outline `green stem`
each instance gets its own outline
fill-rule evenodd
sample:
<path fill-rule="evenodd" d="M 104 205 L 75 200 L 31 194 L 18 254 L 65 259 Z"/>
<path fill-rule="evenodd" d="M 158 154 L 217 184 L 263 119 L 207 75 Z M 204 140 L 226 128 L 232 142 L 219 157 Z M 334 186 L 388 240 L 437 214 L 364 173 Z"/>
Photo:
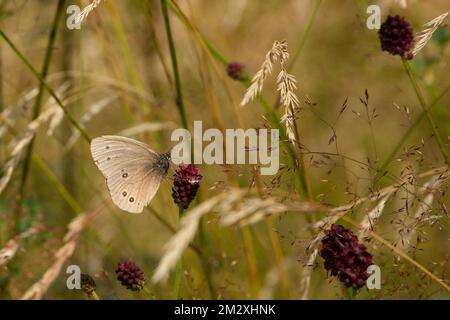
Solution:
<path fill-rule="evenodd" d="M 301 53 L 311 30 L 319 9 L 321 4 L 322 0 L 316 0 L 314 3 L 311 14 L 309 16 L 306 27 L 303 33 L 300 41 L 298 46 L 297 47 L 289 66 L 289 70 L 292 69 Z"/>
<path fill-rule="evenodd" d="M 347 295 L 350 301 L 351 300 L 356 300 L 357 291 L 355 290 L 351 287 L 347 288 L 346 289 Z"/>
<path fill-rule="evenodd" d="M 209 262 L 206 257 L 205 258 L 202 254 L 200 261 L 201 260 L 202 265 L 205 275 L 205 277 L 210 295 L 211 299 L 216 299 L 217 297 L 216 290 L 214 284 L 212 280 L 212 275 L 211 268 Z M 206 248 L 207 244 L 207 241 L 204 229 L 204 221 L 200 219 L 199 226 L 199 238 L 200 244 L 202 248 Z"/>
<path fill-rule="evenodd" d="M 110 14 L 114 31 L 115 31 L 118 41 L 119 46 L 121 49 L 127 68 L 128 73 L 133 86 L 143 91 L 143 86 L 138 74 L 127 40 L 122 23 L 116 9 L 114 5 L 114 1 L 106 1 L 106 7 Z M 144 99 L 140 99 L 140 107 L 144 114 L 149 112 L 150 108 L 146 100 Z"/>
<path fill-rule="evenodd" d="M 179 293 L 180 289 L 182 272 L 182 257 L 181 255 L 178 261 L 177 260 L 175 275 L 174 285 L 172 294 L 173 300 L 178 300 Z M 180 219 L 183 214 L 184 211 L 182 207 L 179 207 L 178 221 Z"/>
<path fill-rule="evenodd" d="M 74 212 L 74 213 L 78 214 L 84 211 L 83 209 L 65 187 L 58 179 L 52 171 L 48 167 L 42 159 L 36 154 L 32 154 L 32 159 L 38 166 L 50 181 L 55 187 L 58 192 Z"/>
<path fill-rule="evenodd" d="M 53 48 L 56 37 L 58 26 L 63 12 L 63 8 L 65 0 L 59 0 L 57 6 L 53 21 L 49 35 L 42 69 L 41 76 L 44 80 L 47 76 L 53 51 Z M 23 166 L 22 176 L 21 183 L 19 190 L 19 204 L 24 199 L 27 179 L 28 178 L 29 168 L 35 140 L 35 137 L 33 137 L 26 151 Z M 32 116 L 32 120 L 35 120 L 39 115 L 41 111 L 44 88 L 42 81 L 39 85 L 39 90 L 36 98 Z"/>
<path fill-rule="evenodd" d="M 181 282 L 182 270 L 182 258 L 181 256 L 176 265 L 175 277 L 173 293 L 173 300 L 178 300 Z"/>
<path fill-rule="evenodd" d="M 173 72 L 175 81 L 176 95 L 176 104 L 178 108 L 182 124 L 185 129 L 188 129 L 187 117 L 186 116 L 180 78 L 177 59 L 175 46 L 173 38 L 169 16 L 168 11 L 168 0 L 161 0 L 162 11 L 164 19 L 165 26 L 172 64 Z M 207 282 L 211 297 L 214 298 L 216 297 L 214 286 L 212 280 L 209 263 L 207 259 L 204 254 L 199 255 L 205 273 L 205 277 Z M 200 233 L 203 233 L 202 220 L 200 222 Z M 206 242 L 201 241 L 202 248 L 206 247 Z M 180 265 L 179 267 L 177 263 L 177 270 L 181 268 L 181 260 L 179 260 Z M 178 297 L 178 288 L 174 292 Z M 175 283 L 175 287 L 176 286 L 180 284 Z M 193 154 L 191 151 L 191 158 Z M 177 273 L 176 275 L 176 281 L 177 279 Z M 170 4 L 173 5 L 171 2 L 170 0 Z M 181 273 L 181 269 L 179 272 Z"/>
<path fill-rule="evenodd" d="M 0 29 L 0 35 L 6 42 L 11 48 L 22 62 L 33 74 L 40 82 L 48 92 L 53 98 L 58 105 L 63 111 L 66 117 L 71 124 L 79 131 L 81 135 L 86 141 L 90 143 L 91 139 L 84 129 L 80 126 L 72 115 L 64 105 L 54 91 L 46 81 L 33 66 L 29 61 L 14 44 L 6 34 Z"/>
<path fill-rule="evenodd" d="M 418 99 L 421 106 L 430 125 L 432 129 L 435 139 L 447 165 L 450 167 L 450 160 L 445 150 L 445 147 L 443 142 L 438 131 L 437 132 L 437 127 L 435 122 L 427 106 L 424 98 L 413 73 L 410 65 L 408 61 L 402 56 L 402 62 L 406 72 L 410 80 Z"/>
<path fill-rule="evenodd" d="M 188 129 L 188 125 L 185 111 L 182 93 L 181 83 L 179 73 L 177 58 L 176 54 L 176 50 L 172 34 L 170 21 L 168 13 L 168 5 L 167 0 L 161 0 L 162 9 L 165 25 L 167 37 L 170 53 L 175 82 L 176 92 L 176 103 L 181 118 L 182 124 L 185 129 Z"/>
<path fill-rule="evenodd" d="M 143 285 L 142 290 L 149 298 L 149 299 L 154 300 L 155 300 L 155 295 L 150 292 L 149 289 L 144 286 Z"/>

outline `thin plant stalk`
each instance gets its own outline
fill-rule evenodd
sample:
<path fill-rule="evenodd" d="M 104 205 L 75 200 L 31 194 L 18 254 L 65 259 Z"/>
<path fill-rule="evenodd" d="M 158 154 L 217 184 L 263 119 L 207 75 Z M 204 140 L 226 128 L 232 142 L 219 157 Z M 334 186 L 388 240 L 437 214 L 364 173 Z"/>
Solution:
<path fill-rule="evenodd" d="M 228 65 L 228 61 L 222 55 L 206 38 L 202 36 L 177 5 L 175 2 L 170 1 L 171 8 L 181 20 L 196 37 L 203 46 L 209 53 L 215 59 L 224 66 Z M 250 232 L 245 226 L 241 231 L 244 244 L 245 253 L 249 268 L 250 277 L 252 292 L 255 297 L 258 293 L 259 289 L 256 261 L 254 257 L 254 250 Z M 289 163 L 293 168 L 297 162 L 295 152 L 291 144 L 287 142 L 287 136 L 283 127 L 278 117 L 263 97 L 259 95 L 258 99 L 265 110 L 273 126 L 279 129 L 282 142 L 287 147 L 290 161 Z M 281 247 L 279 243 L 278 235 L 274 232 L 273 228 L 267 227 L 273 248 L 276 253 L 277 263 L 285 288 L 289 289 L 286 273 L 283 267 L 283 255 Z M 294 184 L 296 191 L 300 194 L 304 194 L 305 190 L 311 190 L 308 186 L 305 175 L 301 174 L 295 175 Z M 240 81 L 248 87 L 250 84 L 250 79 L 244 76 Z M 306 191 L 307 194 L 312 194 Z"/>
<path fill-rule="evenodd" d="M 179 72 L 175 46 L 172 34 L 171 26 L 168 11 L 168 5 L 167 0 L 161 0 L 162 10 L 165 24 L 166 32 L 172 64 L 175 82 L 176 96 L 176 103 L 180 116 L 182 124 L 185 129 L 188 129 L 188 125 L 187 120 L 182 92 L 181 82 Z"/>
<path fill-rule="evenodd" d="M 142 289 L 143 292 L 147 295 L 150 300 L 154 300 L 155 299 L 155 295 L 151 293 L 149 289 L 147 287 L 143 286 Z"/>
<path fill-rule="evenodd" d="M 375 177 L 375 182 L 384 175 L 387 168 L 398 152 L 408 139 L 413 132 L 426 116 L 426 112 L 424 110 L 407 129 L 407 130 L 385 160 L 379 169 L 377 174 Z M 450 91 L 450 86 L 448 86 L 433 102 L 427 111 L 431 111 L 445 95 L 446 93 Z"/>
<path fill-rule="evenodd" d="M 173 288 L 172 295 L 173 300 L 178 300 L 180 289 L 181 284 L 182 268 L 183 268 L 182 263 L 182 257 L 181 255 L 179 259 L 177 262 L 176 266 L 174 284 Z M 179 219 L 180 219 L 184 211 L 182 207 L 179 207 L 179 216 L 178 214 Z"/>
<path fill-rule="evenodd" d="M 289 65 L 288 70 L 291 70 L 294 66 L 303 49 L 307 39 L 309 35 L 315 20 L 321 4 L 323 0 L 315 0 L 314 3 L 311 13 L 308 18 L 308 20 L 304 31 L 303 32 L 298 45 Z"/>
<path fill-rule="evenodd" d="M 114 1 L 105 1 L 105 5 L 109 12 L 112 19 L 113 27 L 117 37 L 119 45 L 126 63 L 128 72 L 130 79 L 135 87 L 143 91 L 143 86 L 141 81 L 138 75 L 126 37 L 123 26 L 114 4 Z M 140 107 L 144 114 L 148 114 L 150 109 L 145 99 L 141 99 Z"/>
<path fill-rule="evenodd" d="M 176 95 L 176 106 L 177 106 L 182 124 L 185 129 L 188 129 L 188 125 L 184 103 L 180 76 L 178 66 L 175 44 L 173 39 L 172 30 L 169 17 L 168 8 L 168 4 L 167 0 L 161 0 L 161 4 L 165 27 L 167 39 L 169 46 L 170 55 L 172 63 L 173 73 L 175 83 Z M 209 263 L 203 254 L 201 255 L 202 265 L 205 272 L 205 277 L 207 282 L 211 297 L 214 298 L 216 297 L 215 289 L 213 283 Z M 199 226 L 199 231 L 202 236 L 200 237 L 202 249 L 206 246 L 207 242 L 205 240 L 202 219 Z M 192 151 L 191 156 L 192 158 Z"/>
<path fill-rule="evenodd" d="M 54 44 L 58 30 L 58 26 L 62 16 L 65 0 L 59 0 L 58 3 L 48 38 L 47 46 L 44 58 L 43 66 L 41 72 L 41 76 L 44 80 L 46 78 L 49 70 L 51 60 L 54 47 Z M 35 141 L 35 137 L 33 137 L 28 146 L 25 155 L 22 174 L 21 183 L 19 189 L 19 204 L 24 199 L 30 163 Z M 37 97 L 36 97 L 31 120 L 35 120 L 39 115 L 41 111 L 43 94 L 44 94 L 44 86 L 42 82 L 39 85 Z"/>
<path fill-rule="evenodd" d="M 181 256 L 176 265 L 175 275 L 174 286 L 172 296 L 173 300 L 178 300 L 179 296 L 180 288 L 181 284 L 182 270 L 183 268 L 182 259 Z"/>
<path fill-rule="evenodd" d="M 62 109 L 68 121 L 73 125 L 75 129 L 79 131 L 81 136 L 86 142 L 90 143 L 91 139 L 87 132 L 83 129 L 60 99 L 55 92 L 42 76 L 39 73 L 30 62 L 15 45 L 7 35 L 0 29 L 0 35 L 6 42 L 22 62 L 33 74 L 40 82 L 52 97 L 60 108 Z"/>
<path fill-rule="evenodd" d="M 269 216 L 265 218 L 266 229 L 270 239 L 275 258 L 276 265 L 283 287 L 286 298 L 289 299 L 291 296 L 291 288 L 289 278 L 284 262 L 284 256 L 283 252 L 278 235 L 275 231 L 274 228 L 273 216 Z M 264 196 L 263 187 L 261 182 L 259 173 L 257 171 L 255 174 L 255 184 L 259 195 L 262 199 Z"/>
<path fill-rule="evenodd" d="M 289 281 L 289 277 L 284 264 L 284 257 L 279 238 L 277 234 L 274 230 L 274 225 L 273 218 L 274 217 L 270 216 L 265 219 L 266 226 L 270 239 L 275 258 L 278 271 L 280 275 L 281 281 L 284 288 L 286 297 L 290 299 L 291 293 L 291 287 Z"/>
<path fill-rule="evenodd" d="M 441 153 L 447 165 L 450 167 L 450 160 L 445 149 L 445 146 L 439 133 L 435 122 L 425 101 L 423 94 L 422 94 L 419 86 L 410 66 L 409 62 L 402 56 L 402 62 L 406 72 L 410 80 L 415 92 L 420 104 L 431 127 L 434 135 L 434 137 L 437 143 Z"/>
<path fill-rule="evenodd" d="M 170 85 L 173 86 L 173 81 L 166 61 L 164 57 L 163 51 L 161 47 L 160 42 L 156 33 L 154 26 L 154 20 L 150 0 L 144 0 L 143 3 L 145 16 L 150 34 L 154 47 L 162 66 L 167 79 Z"/>
<path fill-rule="evenodd" d="M 82 208 L 75 199 L 68 191 L 59 181 L 55 175 L 48 167 L 42 159 L 36 154 L 32 154 L 32 158 L 33 162 L 37 165 L 55 187 L 58 192 L 66 202 L 73 211 L 77 214 L 84 212 Z"/>

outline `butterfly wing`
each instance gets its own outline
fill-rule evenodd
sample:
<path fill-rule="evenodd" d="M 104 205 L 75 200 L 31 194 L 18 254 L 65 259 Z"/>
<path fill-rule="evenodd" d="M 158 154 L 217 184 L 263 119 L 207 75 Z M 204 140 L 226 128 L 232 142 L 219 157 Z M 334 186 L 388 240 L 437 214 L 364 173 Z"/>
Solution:
<path fill-rule="evenodd" d="M 120 209 L 133 213 L 141 213 L 143 209 L 152 199 L 155 195 L 164 176 L 155 166 L 158 162 L 160 155 L 153 151 L 145 144 L 135 140 L 118 136 L 104 136 L 93 139 L 91 143 L 91 154 L 96 164 L 106 179 L 107 185 L 113 201 Z"/>

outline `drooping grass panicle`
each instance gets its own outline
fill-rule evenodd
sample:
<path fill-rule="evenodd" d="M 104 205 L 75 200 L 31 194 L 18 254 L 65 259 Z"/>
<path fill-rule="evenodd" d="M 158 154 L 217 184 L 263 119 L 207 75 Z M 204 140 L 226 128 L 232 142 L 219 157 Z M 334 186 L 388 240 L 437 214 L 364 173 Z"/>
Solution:
<path fill-rule="evenodd" d="M 261 92 L 263 87 L 264 82 L 268 76 L 272 73 L 274 63 L 283 56 L 286 56 L 286 48 L 287 44 L 286 41 L 275 41 L 271 49 L 267 53 L 264 61 L 261 66 L 261 67 L 252 79 L 251 84 L 248 88 L 240 104 L 242 106 L 244 106 L 255 99 Z"/>
<path fill-rule="evenodd" d="M 185 213 L 184 217 L 180 221 L 180 227 L 178 232 L 170 239 L 165 248 L 165 252 L 158 265 L 152 278 L 152 282 L 156 283 L 166 279 L 171 269 L 174 268 L 177 262 L 182 255 L 184 250 L 189 244 L 197 231 L 201 217 L 202 217 L 215 207 L 221 200 L 227 196 L 226 191 L 220 194 L 207 200 Z"/>
<path fill-rule="evenodd" d="M 19 248 L 23 239 L 28 238 L 36 234 L 42 227 L 43 226 L 37 225 L 31 227 L 27 230 L 14 237 L 7 242 L 5 246 L 1 249 L 0 250 L 0 267 L 4 266 L 5 265 L 12 259 L 13 259 Z"/>
<path fill-rule="evenodd" d="M 301 272 L 300 288 L 301 300 L 307 300 L 309 295 L 309 291 L 311 280 L 312 273 L 316 264 L 316 260 L 319 252 L 319 248 L 320 240 L 322 239 L 323 235 L 315 243 L 314 247 L 310 247 L 309 253 L 306 264 L 303 267 L 302 274 Z"/>
<path fill-rule="evenodd" d="M 95 8 L 99 6 L 102 1 L 103 0 L 94 0 L 94 1 L 85 7 L 84 6 L 83 10 L 79 12 L 75 18 L 75 23 L 78 24 L 84 21 L 87 17 Z"/>
<path fill-rule="evenodd" d="M 434 33 L 447 17 L 448 16 L 450 12 L 445 12 L 432 20 L 423 25 L 424 29 L 416 34 L 415 37 L 415 44 L 412 50 L 412 55 L 415 56 L 424 48 L 432 37 Z"/>
<path fill-rule="evenodd" d="M 0 194 L 2 193 L 8 184 L 25 150 L 32 140 L 40 126 L 49 121 L 53 115 L 57 112 L 58 106 L 55 106 L 48 109 L 44 112 L 40 114 L 38 118 L 28 124 L 26 132 L 20 140 L 15 141 L 13 150 L 10 155 L 9 160 L 5 163 L 1 169 L 2 175 L 0 178 Z"/>
<path fill-rule="evenodd" d="M 392 194 L 393 193 L 389 193 L 381 199 L 374 208 L 367 213 L 364 218 L 360 225 L 360 231 L 358 235 L 358 237 L 360 240 L 365 238 L 374 227 L 374 226 L 378 220 L 384 210 L 386 203 L 391 196 Z"/>
<path fill-rule="evenodd" d="M 281 69 L 277 77 L 277 90 L 280 94 L 280 102 L 285 106 L 285 112 L 280 121 L 285 124 L 288 138 L 291 142 L 295 142 L 296 138 L 295 133 L 295 114 L 299 106 L 299 100 L 295 92 L 297 88 L 296 85 L 296 80 L 294 76 L 288 72 L 287 67 L 288 69 L 287 63 L 289 58 L 288 43 L 284 39 L 283 41 L 275 41 L 270 51 L 266 54 L 266 58 L 258 71 L 253 78 L 251 84 L 248 88 L 241 102 L 241 106 L 244 106 L 256 98 L 261 93 L 265 79 L 271 74 L 275 62 L 279 61 Z"/>

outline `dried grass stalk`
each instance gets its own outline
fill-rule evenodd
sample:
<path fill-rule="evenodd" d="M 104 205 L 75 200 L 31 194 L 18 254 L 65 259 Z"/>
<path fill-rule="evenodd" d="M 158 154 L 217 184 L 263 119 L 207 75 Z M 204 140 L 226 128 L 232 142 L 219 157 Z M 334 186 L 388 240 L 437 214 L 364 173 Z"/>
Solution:
<path fill-rule="evenodd" d="M 8 184 L 13 174 L 13 173 L 19 162 L 23 153 L 35 135 L 40 126 L 47 122 L 54 114 L 57 110 L 59 106 L 55 106 L 48 109 L 41 113 L 38 118 L 28 124 L 26 132 L 22 138 L 14 143 L 15 146 L 10 156 L 8 161 L 4 164 L 0 171 L 0 194 L 2 193 Z"/>
<path fill-rule="evenodd" d="M 303 268 L 301 275 L 300 285 L 300 289 L 301 299 L 303 300 L 307 300 L 308 298 L 311 279 L 312 273 L 314 269 L 315 263 L 318 253 L 319 250 L 318 245 L 315 247 L 310 249 L 310 253 L 306 264 Z M 320 243 L 320 240 L 319 242 L 316 243 Z"/>
<path fill-rule="evenodd" d="M 395 0 L 395 2 L 397 2 L 402 8 L 406 8 L 407 6 L 407 1 L 405 0 Z"/>
<path fill-rule="evenodd" d="M 367 237 L 367 236 L 373 229 L 378 220 L 378 219 L 381 215 L 385 207 L 385 205 L 389 198 L 391 197 L 392 193 L 389 193 L 381 199 L 375 207 L 366 214 L 363 220 L 360 225 L 360 231 L 358 235 L 359 239 L 363 239 Z"/>
<path fill-rule="evenodd" d="M 55 253 L 55 260 L 40 279 L 29 288 L 21 298 L 21 300 L 39 300 L 43 298 L 51 284 L 53 283 L 60 273 L 67 260 L 71 257 L 75 250 L 79 239 L 82 233 L 95 216 L 103 209 L 104 205 L 102 205 L 92 211 L 81 214 L 71 221 L 68 226 L 68 231 L 63 239 L 64 243 Z"/>
<path fill-rule="evenodd" d="M 61 123 L 64 118 L 64 112 L 62 108 L 58 108 L 58 110 L 54 113 L 49 122 L 48 130 L 47 131 L 47 135 L 51 136 L 54 132 L 56 129 Z M 58 97 L 62 96 L 67 93 L 71 85 L 71 81 L 66 81 L 59 87 L 56 93 Z M 56 100 L 52 97 L 51 96 L 46 104 L 46 107 L 49 108 L 56 106 L 57 106 L 57 104 Z"/>
<path fill-rule="evenodd" d="M 230 191 L 229 197 L 226 202 L 217 207 L 217 211 L 220 217 L 220 223 L 224 226 L 236 225 L 243 226 L 254 224 L 260 221 L 265 217 L 270 216 L 277 215 L 287 211 L 296 212 L 302 212 L 306 213 L 311 212 L 315 212 L 320 209 L 315 205 L 305 202 L 300 202 L 280 203 L 281 199 L 277 197 L 271 197 L 263 199 L 256 197 L 251 197 L 245 198 L 246 190 L 234 189 L 236 190 Z"/>
<path fill-rule="evenodd" d="M 87 112 L 81 117 L 79 121 L 79 125 L 84 129 L 85 125 L 94 117 L 102 111 L 108 106 L 115 100 L 120 96 L 118 95 L 111 95 L 113 96 L 108 96 L 98 101 L 89 107 Z M 65 149 L 67 150 L 73 147 L 73 146 L 78 140 L 80 136 L 79 130 L 73 129 L 72 134 L 66 144 Z"/>
<path fill-rule="evenodd" d="M 280 274 L 278 266 L 273 266 L 267 273 L 265 277 L 264 283 L 261 289 L 260 300 L 270 300 L 274 298 L 273 294 L 276 288 L 280 281 Z M 295 260 L 288 258 L 284 258 L 283 263 L 284 267 L 288 270 L 296 266 Z"/>
<path fill-rule="evenodd" d="M 422 50 L 432 37 L 432 36 L 437 29 L 443 22 L 446 18 L 448 16 L 449 12 L 447 12 L 437 17 L 423 25 L 424 29 L 416 34 L 415 39 L 415 43 L 414 47 L 412 51 L 413 56 L 416 56 L 420 50 Z"/>
<path fill-rule="evenodd" d="M 241 226 L 251 223 L 249 224 L 255 223 L 260 220 L 264 217 L 268 215 L 272 215 L 281 213 L 287 211 L 287 206 L 279 203 L 277 199 L 271 197 L 271 198 L 262 199 L 258 198 L 251 198 L 243 199 L 239 204 L 237 208 L 232 209 L 219 212 L 221 216 L 221 224 L 225 226 L 234 225 L 239 223 Z"/>
<path fill-rule="evenodd" d="M 227 192 L 224 192 L 203 202 L 198 206 L 187 212 L 181 220 L 179 230 L 169 241 L 165 247 L 165 252 L 158 265 L 152 278 L 152 282 L 156 283 L 166 279 L 171 269 L 175 267 L 176 263 L 195 235 L 201 217 L 209 212 L 223 199 L 227 196 Z"/>
<path fill-rule="evenodd" d="M 0 250 L 0 267 L 4 266 L 5 265 L 12 259 L 13 259 L 18 250 L 23 239 L 30 237 L 34 235 L 43 228 L 40 224 L 35 226 L 31 227 L 27 230 L 11 239 L 7 242 L 4 248 Z"/>
<path fill-rule="evenodd" d="M 18 117 L 18 114 L 22 114 L 23 111 L 27 111 L 31 101 L 37 96 L 38 92 L 38 87 L 35 87 L 22 95 L 15 104 L 9 106 L 4 109 L 0 115 L 0 139 L 8 130 L 8 128 L 12 128 L 15 124 Z M 22 112 L 17 112 L 19 110 Z"/>
<path fill-rule="evenodd" d="M 101 0 L 94 0 L 91 4 L 87 5 L 75 18 L 74 22 L 76 23 L 74 24 L 78 24 L 80 23 L 87 18 L 87 16 L 103 1 Z"/>
<path fill-rule="evenodd" d="M 151 132 L 163 130 L 172 129 L 176 127 L 176 123 L 174 122 L 169 121 L 167 122 L 145 122 L 131 127 L 123 130 L 118 133 L 118 135 L 123 136 L 130 137 L 138 135 L 145 132 Z"/>

